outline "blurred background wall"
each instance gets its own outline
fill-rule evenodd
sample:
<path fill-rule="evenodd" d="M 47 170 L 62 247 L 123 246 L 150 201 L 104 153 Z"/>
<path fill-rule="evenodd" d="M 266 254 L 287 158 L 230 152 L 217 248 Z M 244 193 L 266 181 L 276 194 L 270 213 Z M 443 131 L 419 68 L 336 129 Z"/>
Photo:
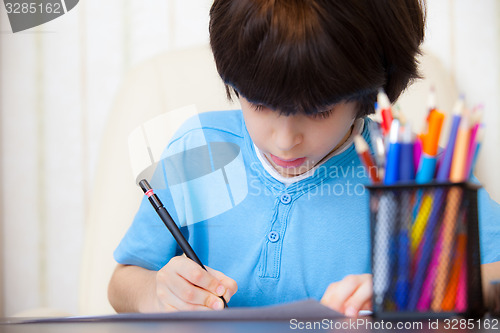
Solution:
<path fill-rule="evenodd" d="M 0 286 L 0 316 L 10 315 L 29 308 L 50 307 L 76 314 L 78 310 L 78 285 L 84 226 L 101 136 L 115 94 L 125 74 L 142 61 L 163 52 L 207 43 L 210 0 L 81 0 L 75 8 L 61 17 L 35 28 L 13 34 L 8 23 L 5 7 L 0 5 Z M 500 3 L 496 0 L 432 0 L 427 5 L 428 22 L 425 49 L 437 57 L 458 90 L 465 92 L 469 106 L 484 103 L 487 131 L 476 174 L 492 196 L 500 202 L 500 156 L 498 148 L 500 143 Z"/>

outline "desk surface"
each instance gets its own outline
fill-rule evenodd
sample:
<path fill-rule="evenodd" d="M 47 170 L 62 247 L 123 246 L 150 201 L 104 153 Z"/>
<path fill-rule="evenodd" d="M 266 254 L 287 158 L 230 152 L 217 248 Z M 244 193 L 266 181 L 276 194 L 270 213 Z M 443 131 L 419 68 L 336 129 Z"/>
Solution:
<path fill-rule="evenodd" d="M 166 333 L 170 332 L 181 333 L 215 332 L 219 333 L 232 332 L 240 333 L 253 332 L 280 332 L 303 331 L 334 332 L 413 332 L 417 333 L 438 332 L 500 332 L 500 319 L 496 318 L 466 319 L 462 318 L 444 319 L 417 320 L 413 321 L 409 320 L 392 321 L 376 319 L 369 317 L 364 317 L 356 319 L 342 318 L 307 321 L 303 320 L 299 321 L 290 320 L 286 321 L 235 321 L 227 320 L 223 321 L 217 320 L 128 320 L 122 321 L 118 320 L 87 322 L 45 322 L 0 324 L 0 333 L 78 333 L 82 332 L 103 333 L 128 333 L 143 332 L 152 333 L 159 332 Z"/>
<path fill-rule="evenodd" d="M 219 333 L 232 332 L 240 333 L 253 332 L 262 333 L 271 332 L 275 333 L 297 331 L 340 332 L 407 332 L 411 333 L 442 332 L 495 332 L 500 333 L 500 319 L 488 317 L 477 319 L 467 319 L 458 317 L 435 319 L 419 319 L 409 320 L 405 318 L 391 320 L 366 316 L 355 318 L 347 318 L 341 314 L 330 309 L 312 299 L 293 303 L 275 306 L 251 308 L 231 308 L 220 311 L 195 311 L 149 314 L 140 314 L 136 313 L 99 316 L 31 319 L 27 318 L 0 318 L 0 333 L 78 333 L 83 332 L 102 333 L 153 333 L 158 332 L 165 333 L 169 332 L 182 333 L 215 332 Z"/>

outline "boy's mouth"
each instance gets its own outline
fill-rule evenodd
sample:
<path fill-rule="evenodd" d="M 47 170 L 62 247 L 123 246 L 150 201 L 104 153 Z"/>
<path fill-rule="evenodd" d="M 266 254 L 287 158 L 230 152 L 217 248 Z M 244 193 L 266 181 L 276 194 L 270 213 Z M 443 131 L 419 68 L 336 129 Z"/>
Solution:
<path fill-rule="evenodd" d="M 284 160 L 272 154 L 270 154 L 270 156 L 273 162 L 277 165 L 284 168 L 289 168 L 298 167 L 304 163 L 306 159 L 305 157 L 287 160 Z"/>

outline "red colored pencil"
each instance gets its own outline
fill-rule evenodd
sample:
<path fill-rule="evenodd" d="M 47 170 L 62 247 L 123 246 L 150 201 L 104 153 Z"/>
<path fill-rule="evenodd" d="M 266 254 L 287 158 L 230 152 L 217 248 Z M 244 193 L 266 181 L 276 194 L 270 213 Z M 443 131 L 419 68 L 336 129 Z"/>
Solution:
<path fill-rule="evenodd" d="M 376 165 L 371 155 L 370 154 L 369 147 L 367 143 L 361 135 L 357 134 L 354 138 L 354 142 L 356 151 L 360 159 L 366 168 L 370 177 L 374 183 L 379 183 L 381 180 L 378 174 L 378 170 Z"/>
<path fill-rule="evenodd" d="M 389 101 L 388 97 L 383 90 L 379 90 L 377 97 L 377 101 L 378 107 L 381 110 L 382 124 L 383 133 L 386 137 L 389 133 L 393 118 L 390 101 Z"/>

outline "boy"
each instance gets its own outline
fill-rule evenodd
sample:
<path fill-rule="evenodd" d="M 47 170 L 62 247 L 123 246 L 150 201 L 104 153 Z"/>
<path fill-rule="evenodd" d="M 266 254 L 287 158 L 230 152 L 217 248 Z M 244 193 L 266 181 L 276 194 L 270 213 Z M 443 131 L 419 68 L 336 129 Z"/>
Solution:
<path fill-rule="evenodd" d="M 361 187 L 369 181 L 353 148 L 353 133 L 360 133 L 369 141 L 366 115 L 372 113 L 378 89 L 383 88 L 393 102 L 411 80 L 418 77 L 416 59 L 424 33 L 424 12 L 419 0 L 386 1 L 358 0 L 215 0 L 210 12 L 210 41 L 218 71 L 225 83 L 229 99 L 233 93 L 240 99 L 241 111 L 217 112 L 200 115 L 200 126 L 180 131 L 168 149 L 177 150 L 202 132 L 209 142 L 229 142 L 238 146 L 242 155 L 248 188 L 247 196 L 232 209 L 202 221 L 189 221 L 188 214 L 175 208 L 173 193 L 162 193 L 164 201 L 209 272 L 183 256 L 147 201 L 143 203 L 131 227 L 115 252 L 115 257 L 119 264 L 110 282 L 109 299 L 116 311 L 163 311 L 221 309 L 223 304 L 219 296 L 223 296 L 230 306 L 255 306 L 289 302 L 310 297 L 350 316 L 356 316 L 359 310 L 371 308 L 371 283 L 367 197 Z M 482 260 L 490 270 L 499 267 L 500 247 L 494 243 L 494 234 L 499 235 L 499 227 L 491 222 L 500 215 L 500 209 L 483 193 L 480 198 L 481 212 Z"/>

